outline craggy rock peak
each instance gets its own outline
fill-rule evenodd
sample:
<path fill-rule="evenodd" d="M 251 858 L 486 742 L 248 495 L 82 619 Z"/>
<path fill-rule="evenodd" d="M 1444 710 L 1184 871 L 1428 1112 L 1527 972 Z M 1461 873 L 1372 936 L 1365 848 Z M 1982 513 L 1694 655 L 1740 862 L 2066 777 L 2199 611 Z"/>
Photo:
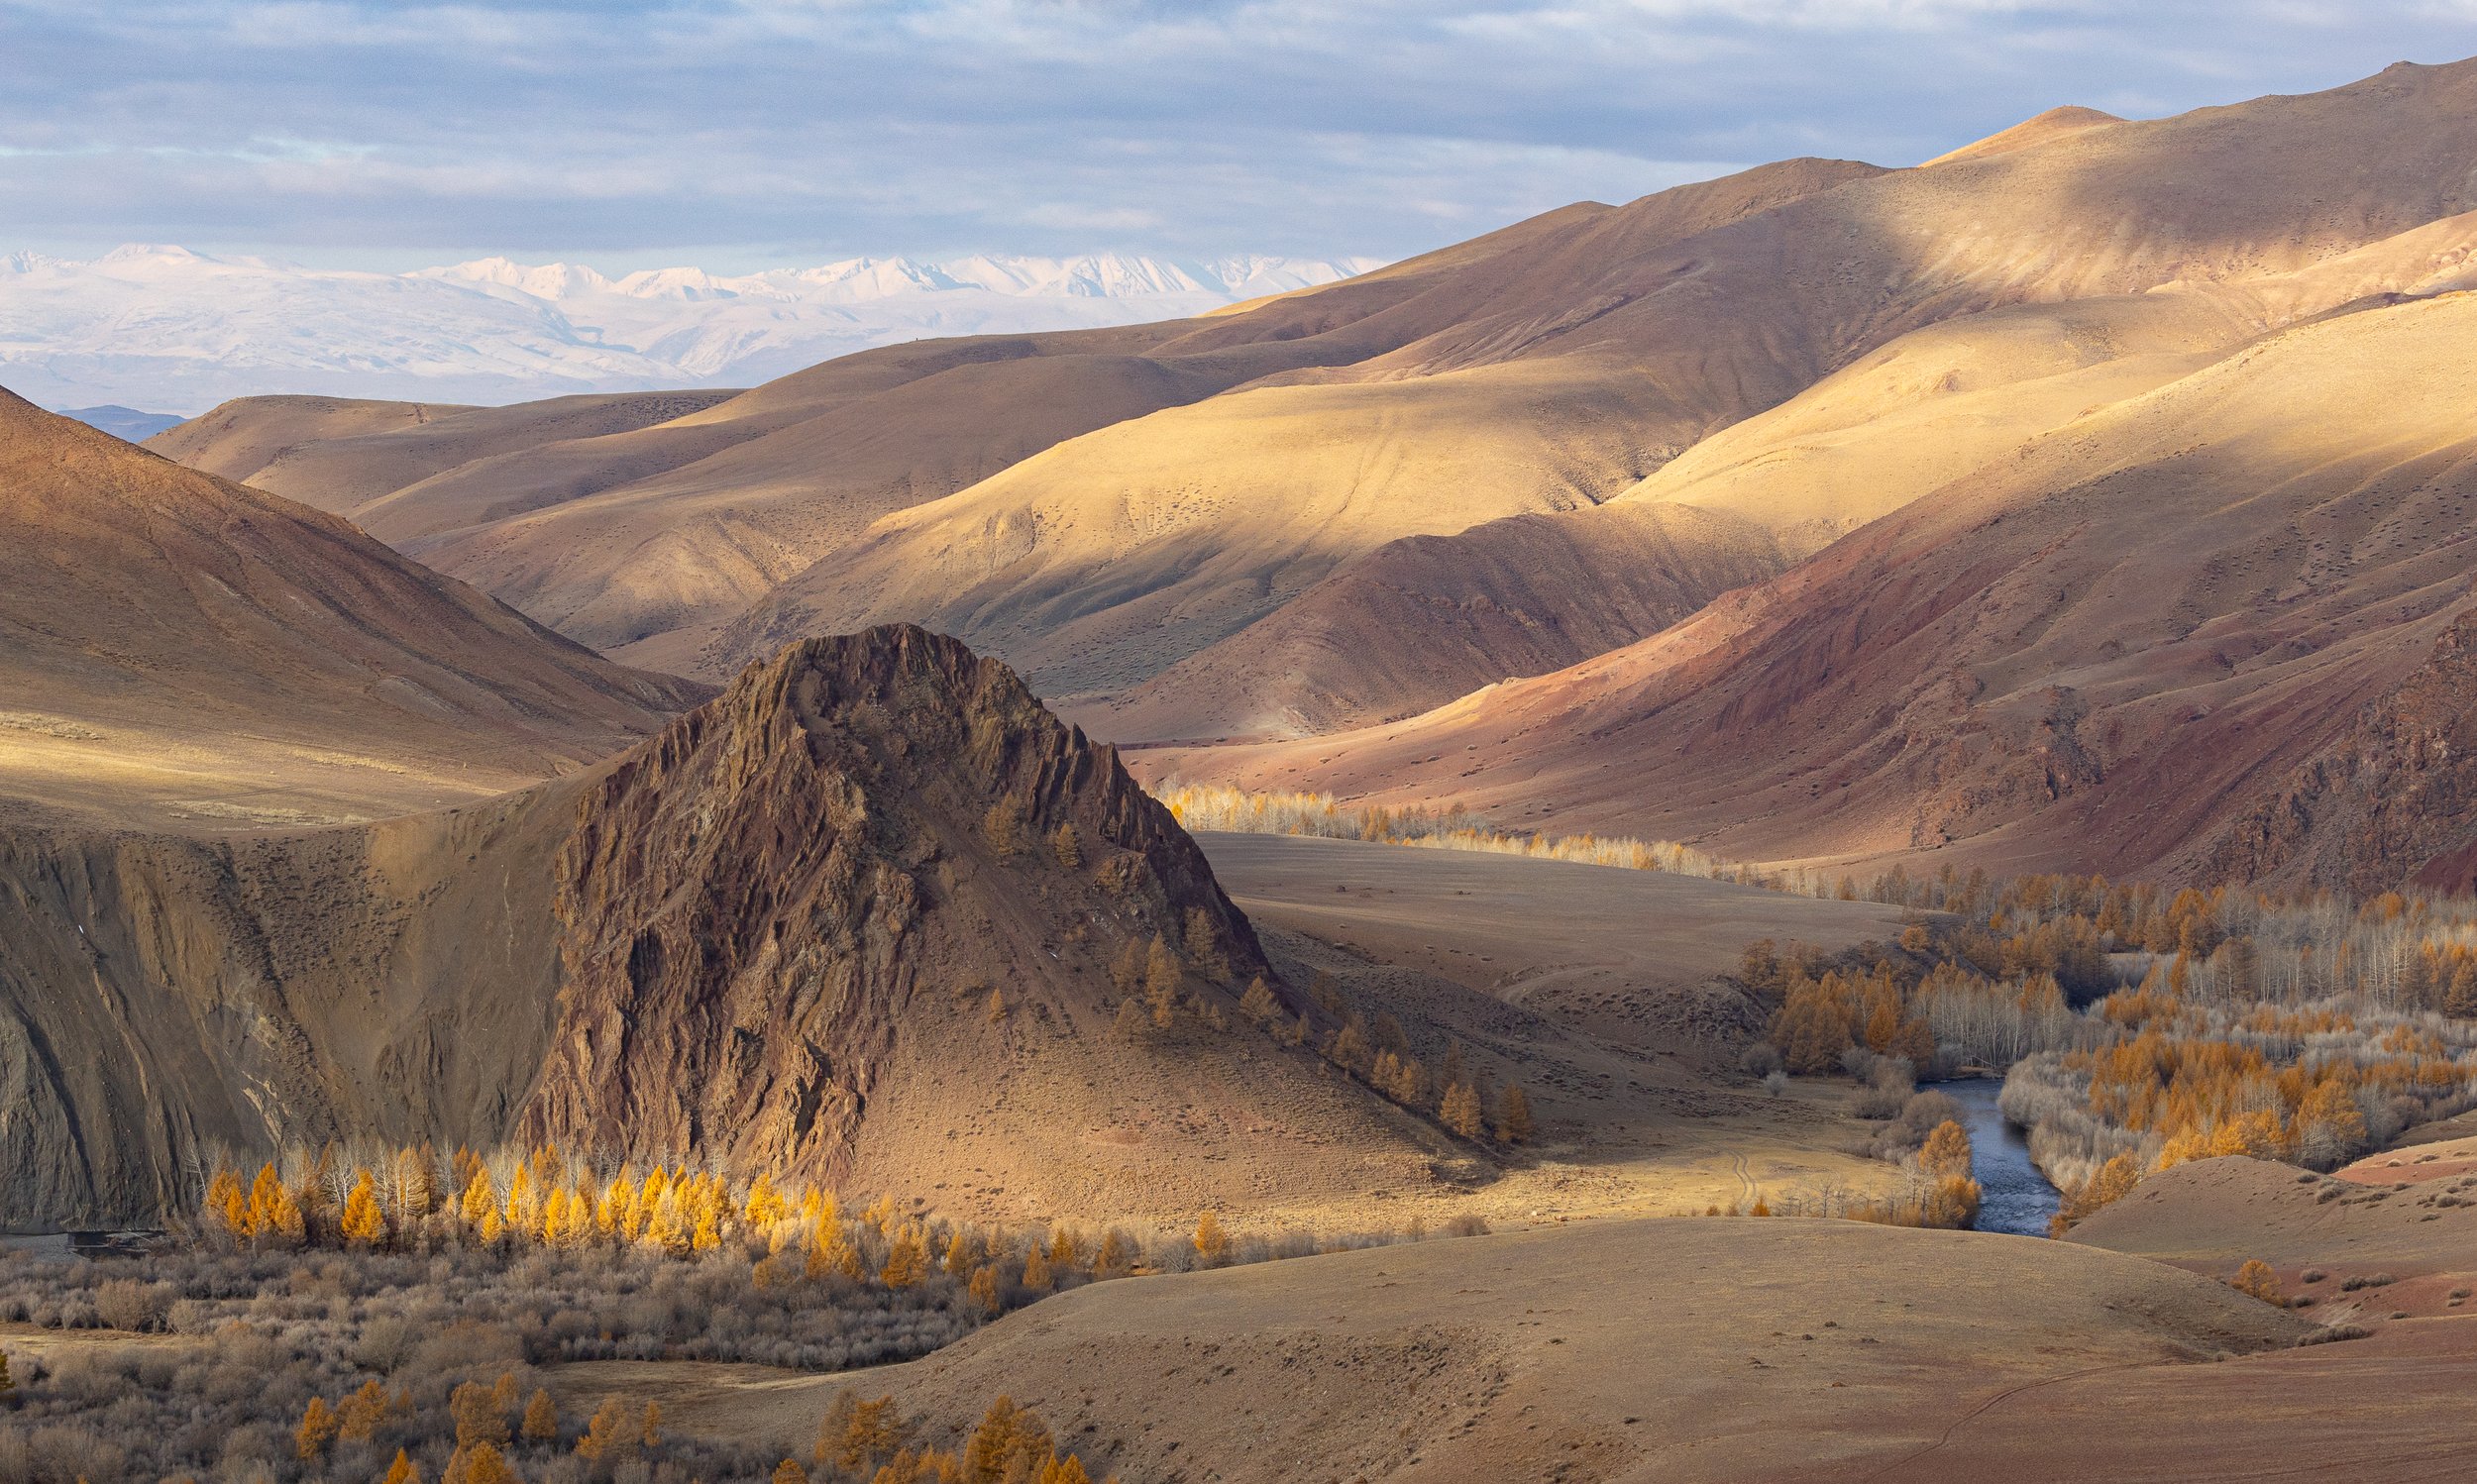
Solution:
<path fill-rule="evenodd" d="M 1198 912 L 1224 969 L 1191 974 L 1226 991 L 1265 971 L 1252 930 L 1220 890 L 1198 848 L 1103 748 L 1055 720 L 1008 667 L 908 624 L 792 645 L 627 757 L 587 795 L 557 870 L 566 970 L 552 1051 L 521 1122 L 526 1136 L 658 1158 L 689 1149 L 740 1165 L 847 1176 L 866 1120 L 897 1065 L 972 1080 L 1005 1055 L 1016 1015 L 1103 1034 L 1108 958 L 1130 938 L 1191 945 Z M 1061 851 L 1056 837 L 1070 825 L 1080 846 Z"/>

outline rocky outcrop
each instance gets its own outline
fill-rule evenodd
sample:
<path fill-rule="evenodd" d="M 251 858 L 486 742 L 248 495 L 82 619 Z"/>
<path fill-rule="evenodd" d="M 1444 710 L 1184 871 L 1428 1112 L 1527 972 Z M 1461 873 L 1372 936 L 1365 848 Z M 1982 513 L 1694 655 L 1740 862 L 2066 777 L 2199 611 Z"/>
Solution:
<path fill-rule="evenodd" d="M 691 1148 L 736 1164 L 842 1176 L 883 1077 L 906 1038 L 936 1040 L 958 1075 L 999 1054 L 1010 1014 L 1088 1014 L 1106 1009 L 1107 955 L 1130 938 L 1204 946 L 1220 969 L 1194 975 L 1195 988 L 1225 994 L 1265 969 L 1250 927 L 1222 895 L 1194 842 L 1122 770 L 1114 753 L 1059 723 L 1007 667 L 915 627 L 794 644 L 626 758 L 586 794 L 558 868 L 565 978 L 552 1053 L 522 1118 L 525 1136 L 660 1158 Z"/>
<path fill-rule="evenodd" d="M 372 825 L 223 839 L 32 827 L 0 833 L 0 1231 L 146 1223 L 184 1207 L 217 1158 L 258 1159 L 282 1144 L 544 1141 L 643 1159 L 696 1159 L 920 1196 L 980 1215 L 1172 1218 L 1244 1196 L 1339 1193 L 1413 1179 L 1452 1142 L 1238 1012 L 1244 988 L 1263 975 L 1288 1022 L 1331 1031 L 1331 1014 L 1280 984 L 1195 844 L 1104 748 L 1056 720 L 1007 667 L 914 627 L 795 644 L 657 735 L 595 770 L 469 806 Z M 1167 1025 L 1128 1012 L 1110 966 L 1160 938 L 1182 967 Z"/>
<path fill-rule="evenodd" d="M 2430 655 L 2396 690 L 2362 709 L 2343 737 L 2292 772 L 2271 799 L 2226 829 L 2204 858 L 2203 874 L 2335 888 L 2369 895 L 2405 884 L 2445 894 L 2477 891 L 2477 609 L 2464 609 L 2436 640 Z"/>

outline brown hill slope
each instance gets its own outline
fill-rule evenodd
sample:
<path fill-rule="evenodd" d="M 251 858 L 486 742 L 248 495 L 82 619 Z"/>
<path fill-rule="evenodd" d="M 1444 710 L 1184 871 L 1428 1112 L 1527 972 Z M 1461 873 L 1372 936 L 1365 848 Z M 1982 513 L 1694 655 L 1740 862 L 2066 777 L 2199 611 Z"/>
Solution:
<path fill-rule="evenodd" d="M 290 395 L 269 395 L 231 400 L 149 439 L 145 446 L 163 457 L 235 482 L 263 481 L 261 486 L 313 504 L 328 496 L 323 489 L 288 491 L 276 487 L 286 457 L 317 446 L 417 429 L 481 409 L 466 405 Z"/>
<path fill-rule="evenodd" d="M 1715 432 L 1603 505 L 1486 523 L 1447 537 L 1411 538 L 1352 560 L 1284 608 L 1120 696 L 1090 698 L 1070 708 L 1106 734 L 1124 740 L 1329 732 L 1419 712 L 1502 679 L 1544 674 L 1652 635 L 1734 587 L 1775 575 L 1847 533 L 1959 476 L 2016 451 L 2029 438 L 2194 370 L 2261 330 L 2275 311 L 2258 291 L 2213 288 L 2002 309 L 1959 318 L 1908 334 L 1771 409 Z M 2308 302 L 2358 293 L 2353 279 Z M 2279 296 L 2276 312 L 2294 315 L 2294 293 Z"/>
<path fill-rule="evenodd" d="M 858 534 L 873 518 L 957 491 L 1060 441 L 1266 378 L 1363 363 L 1448 328 L 1501 299 L 1514 283 L 1492 265 L 1568 240 L 1606 218 L 1590 249 L 1638 253 L 1871 170 L 1870 166 L 1798 160 L 1668 194 L 1626 209 L 1576 206 L 1365 276 L 1206 320 L 1110 331 L 918 343 L 848 356 L 661 426 L 599 437 L 556 439 L 471 461 L 353 507 L 357 520 L 443 570 L 472 581 L 571 635 L 645 662 L 685 667 L 722 621 Z M 355 442 L 333 462 L 393 469 L 403 463 L 385 447 Z M 755 638 L 704 664 L 716 678 L 777 645 Z M 787 617 L 767 630 L 788 638 L 861 624 Z M 1488 515 L 1534 506 L 1510 495 L 1475 506 Z M 1577 395 L 1577 415 L 1604 419 L 1605 397 Z M 337 472 L 337 481 L 361 489 L 365 477 Z M 1628 456 L 1627 480 L 1644 467 Z"/>
<path fill-rule="evenodd" d="M 480 459 L 548 442 L 608 435 L 664 423 L 727 399 L 729 390 L 689 391 L 569 396 L 508 407 L 472 407 L 292 396 L 251 397 L 228 402 L 148 441 L 150 450 L 197 469 L 347 516 L 380 495 Z"/>
<path fill-rule="evenodd" d="M 2229 1157 L 2182 1164 L 2145 1179 L 2134 1192 L 2073 1227 L 2070 1240 L 2223 1275 L 2255 1257 L 2283 1271 L 2292 1292 L 2301 1288 L 2329 1304 L 2340 1301 L 2339 1282 L 2358 1274 L 2402 1277 L 2477 1272 L 2477 1204 L 2467 1201 L 2464 1175 L 2425 1184 L 2392 1185 L 2315 1175 L 2276 1161 Z M 2328 1292 L 2296 1282 L 2299 1270 L 2316 1267 L 2332 1271 L 2334 1280 Z M 2388 1295 L 2367 1294 L 2363 1302 L 2389 1309 Z"/>
<path fill-rule="evenodd" d="M 1119 696 L 1095 697 L 1065 709 L 1098 733 L 1122 740 L 1317 734 L 1413 714 L 1506 678 L 1543 674 L 1634 641 L 1687 617 L 1723 592 L 1775 576 L 1787 565 L 1771 533 L 1733 515 L 1680 507 L 1611 504 L 1561 517 L 1516 515 L 1449 537 L 1404 537 L 1354 560 L 1278 610 Z"/>
<path fill-rule="evenodd" d="M 2067 105 L 2054 108 L 1987 137 L 1923 162 L 1929 166 L 2008 153 L 2047 142 L 2060 136 L 2125 122 L 2121 117 L 2082 106 Z"/>
<path fill-rule="evenodd" d="M 938 1354 L 868 1378 L 940 1426 L 968 1426 L 1004 1390 L 1065 1437 L 1107 1441 L 1099 1461 L 1130 1478 L 1446 1480 L 1759 1481 L 1991 1477 L 1930 1456 L 1950 1429 L 2013 1396 L 2093 1373 L 2141 1395 L 2188 1370 L 2214 1376 L 2263 1363 L 2309 1325 L 2206 1278 L 2073 1244 L 1831 1221 L 1656 1219 L 1598 1222 L 1097 1285 L 1019 1311 Z M 743 1390 L 665 1399 L 665 1411 L 715 1434 L 788 1445 L 810 1439 L 836 1378 L 783 1377 Z M 666 1367 L 581 1366 L 576 1392 L 661 1377 Z M 2054 1455 L 1996 1477 L 2029 1480 L 2079 1476 Z M 2291 1436 L 2323 1421 L 2299 1393 Z"/>
<path fill-rule="evenodd" d="M 0 809 L 52 808 L 153 828 L 229 828 L 236 822 L 370 817 L 516 788 L 629 745 L 695 697 L 696 687 L 624 670 L 542 629 L 483 594 L 418 567 L 334 517 L 191 471 L 0 393 Z"/>
<path fill-rule="evenodd" d="M 1331 372 L 1292 375 L 1073 439 L 950 498 L 886 516 L 865 537 L 780 589 L 733 629 L 724 653 L 749 654 L 791 633 L 904 616 L 956 632 L 1007 655 L 1052 691 L 1126 688 L 1256 620 L 1361 553 L 1405 534 L 1449 534 L 1494 515 L 1572 508 L 1613 496 L 1679 449 L 1787 397 L 1909 330 L 2005 305 L 2137 293 L 2175 282 L 2227 282 L 2296 271 L 2477 205 L 2461 160 L 2477 142 L 2477 64 L 2397 70 L 2333 92 L 2057 135 L 2020 149 L 1912 171 L 1857 173 L 1680 236 L 1646 229 L 1667 197 L 1585 217 L 1468 270 L 1488 291 L 1452 322 Z M 1241 315 L 1187 337 L 1192 345 L 1244 328 Z"/>
<path fill-rule="evenodd" d="M 1193 844 L 1103 750 L 1055 722 L 1005 668 L 919 630 L 896 629 L 797 646 L 604 768 L 465 807 L 361 827 L 218 838 L 28 825 L 0 840 L 0 1229 L 144 1220 L 170 1206 L 216 1152 L 359 1137 L 487 1143 L 515 1133 L 666 1158 L 686 1154 L 925 1195 L 977 1215 L 1186 1217 L 1205 1206 L 1273 1208 L 1428 1179 L 1472 1151 L 1256 1029 L 1234 1009 L 1261 952 Z M 1161 935 L 1190 959 L 1183 1007 L 1168 1030 L 1119 1028 L 1107 966 L 1126 943 Z M 1020 806 L 1019 849 L 1001 850 L 992 809 Z M 1282 990 L 1290 1014 L 1331 1019 Z M 1079 849 L 1062 853 L 1054 832 L 1072 822 Z"/>
<path fill-rule="evenodd" d="M 2189 872 L 2208 867 L 2365 885 L 2394 883 L 2469 845 L 2465 824 L 2394 815 L 2391 826 L 2349 830 L 2338 807 L 2316 816 L 2310 802 L 2332 791 L 2331 750 L 2375 747 L 2385 717 L 2450 715 L 2459 673 L 2435 645 L 2468 610 L 2472 436 L 2463 411 L 2477 391 L 2477 295 L 2447 293 L 2321 319 L 2270 337 L 2192 375 L 2092 412 L 1899 509 L 1773 583 L 1733 597 L 1675 630 L 1562 673 L 1476 695 L 1401 725 L 1286 748 L 1146 759 L 1163 772 L 1541 809 L 1551 823 L 1692 838 L 1729 857 L 1885 856 L 1956 845 L 1992 866 Z M 2401 737 L 2400 777 L 2434 766 L 2432 800 L 2455 797 L 2450 759 Z M 2308 804 L 2269 824 L 2278 796 Z"/>

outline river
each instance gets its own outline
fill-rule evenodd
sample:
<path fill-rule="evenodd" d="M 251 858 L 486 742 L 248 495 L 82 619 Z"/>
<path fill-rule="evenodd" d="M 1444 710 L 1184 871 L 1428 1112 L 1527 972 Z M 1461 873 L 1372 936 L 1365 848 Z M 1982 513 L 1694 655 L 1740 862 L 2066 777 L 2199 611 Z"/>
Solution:
<path fill-rule="evenodd" d="M 1974 1175 L 1982 1187 L 1982 1204 L 1977 1225 L 1979 1230 L 2045 1236 L 2050 1219 L 2060 1207 L 2060 1194 L 2033 1165 L 2025 1136 L 2005 1121 L 1996 1108 L 2002 1085 L 2001 1079 L 1982 1078 L 1930 1084 L 1962 1105 L 1972 1144 Z"/>

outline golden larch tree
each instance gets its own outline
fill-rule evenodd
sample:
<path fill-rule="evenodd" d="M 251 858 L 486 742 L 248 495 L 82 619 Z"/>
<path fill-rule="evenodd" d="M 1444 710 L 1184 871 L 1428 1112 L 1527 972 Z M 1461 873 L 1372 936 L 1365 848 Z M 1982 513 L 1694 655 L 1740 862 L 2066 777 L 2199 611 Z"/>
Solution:
<path fill-rule="evenodd" d="M 350 1442 L 366 1442 L 372 1440 L 387 1413 L 387 1399 L 379 1382 L 374 1378 L 366 1381 L 360 1389 L 346 1398 L 338 1410 L 338 1438 Z"/>
<path fill-rule="evenodd" d="M 313 1396 L 308 1403 L 295 1433 L 296 1456 L 305 1462 L 315 1460 L 337 1432 L 338 1423 L 334 1412 L 323 1398 Z"/>
<path fill-rule="evenodd" d="M 579 1439 L 575 1451 L 589 1461 L 612 1463 L 635 1456 L 638 1445 L 634 1418 L 616 1395 L 606 1397 L 590 1419 L 586 1431 Z"/>
<path fill-rule="evenodd" d="M 1504 1090 L 1500 1103 L 1497 1121 L 1497 1136 L 1508 1144 L 1529 1142 L 1535 1135 L 1536 1125 L 1527 1095 L 1519 1085 L 1509 1084 Z"/>
<path fill-rule="evenodd" d="M 492 1389 L 470 1381 L 456 1387 L 451 1395 L 449 1410 L 459 1447 L 480 1443 L 495 1444 L 507 1441 L 509 1436 L 506 1409 L 494 1395 Z"/>
<path fill-rule="evenodd" d="M 2248 1259 L 2230 1281 L 2230 1286 L 2237 1291 L 2276 1307 L 2285 1307 L 2285 1299 L 2281 1283 L 2274 1269 L 2267 1263 L 2259 1259 Z"/>

